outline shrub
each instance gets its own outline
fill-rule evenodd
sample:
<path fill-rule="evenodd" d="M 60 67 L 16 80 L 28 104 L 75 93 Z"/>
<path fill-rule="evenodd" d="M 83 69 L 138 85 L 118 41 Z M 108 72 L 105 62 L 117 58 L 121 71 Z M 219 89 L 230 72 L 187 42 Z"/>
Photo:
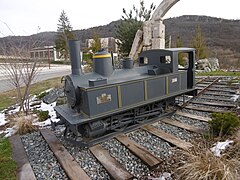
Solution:
<path fill-rule="evenodd" d="M 27 115 L 29 116 L 20 116 L 15 118 L 17 129 L 17 133 L 21 135 L 33 132 L 37 130 L 38 129 L 37 126 L 33 125 L 32 122 L 33 116 L 31 115 Z"/>
<path fill-rule="evenodd" d="M 88 62 L 89 61 L 91 61 L 93 55 L 89 53 L 83 53 L 83 58 L 82 59 Z"/>
<path fill-rule="evenodd" d="M 47 111 L 36 110 L 32 111 L 36 114 L 37 114 L 38 117 L 40 122 L 47 120 L 49 117 L 49 111 L 45 110 Z"/>
<path fill-rule="evenodd" d="M 237 161 L 234 159 L 228 159 L 224 156 L 220 157 L 215 156 L 208 148 L 203 146 L 204 145 L 194 146 L 191 150 L 183 152 L 184 156 L 186 156 L 186 159 L 181 163 L 185 163 L 183 165 L 178 168 L 176 174 L 178 175 L 178 179 L 193 180 L 193 179 L 206 180 L 235 180 L 239 175 L 238 169 L 237 169 L 240 165 L 239 161 Z"/>
<path fill-rule="evenodd" d="M 227 135 L 232 134 L 233 130 L 237 127 L 240 126 L 240 121 L 238 117 L 233 113 L 229 112 L 224 112 L 226 113 L 212 113 L 211 117 L 212 119 L 213 120 L 209 121 L 210 129 L 213 133 L 213 135 L 221 137 Z"/>

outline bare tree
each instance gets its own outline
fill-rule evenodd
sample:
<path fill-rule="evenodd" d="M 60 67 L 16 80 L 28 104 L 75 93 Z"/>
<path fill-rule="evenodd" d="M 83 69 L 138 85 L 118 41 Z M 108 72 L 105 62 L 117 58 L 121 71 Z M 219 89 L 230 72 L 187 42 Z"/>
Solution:
<path fill-rule="evenodd" d="M 31 84 L 33 83 L 41 69 L 41 64 L 39 60 L 40 59 L 36 59 L 30 58 L 30 50 L 34 47 L 36 46 L 36 42 L 34 43 L 30 43 L 31 45 L 29 46 L 19 42 L 19 46 L 17 46 L 10 42 L 11 43 L 7 46 L 5 45 L 1 47 L 1 49 L 3 53 L 2 60 L 2 64 L 1 62 L 0 66 L 2 69 L 1 73 L 16 90 L 17 96 L 17 102 L 20 106 L 20 107 L 19 111 L 23 111 L 27 116 L 29 113 L 29 104 L 30 92 Z"/>

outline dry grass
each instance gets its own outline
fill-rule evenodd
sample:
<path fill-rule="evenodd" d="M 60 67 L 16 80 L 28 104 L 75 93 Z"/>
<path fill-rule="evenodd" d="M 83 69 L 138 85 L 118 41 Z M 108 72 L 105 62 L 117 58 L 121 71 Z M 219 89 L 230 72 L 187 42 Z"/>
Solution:
<path fill-rule="evenodd" d="M 31 115 L 25 116 L 24 114 L 20 113 L 21 114 L 16 114 L 15 116 L 11 118 L 11 123 L 15 125 L 14 126 L 16 129 L 16 133 L 21 135 L 33 132 L 39 129 L 38 128 L 38 127 L 34 125 L 33 124 L 33 119 L 34 119 L 33 115 Z"/>
<path fill-rule="evenodd" d="M 180 162 L 183 164 L 177 170 L 176 174 L 178 175 L 178 179 L 193 180 L 236 180 L 239 175 L 240 175 L 237 168 L 240 166 L 240 162 L 236 159 L 235 158 L 231 159 L 227 159 L 226 156 L 218 157 L 215 156 L 207 147 L 202 144 L 200 145 L 195 145 L 193 149 L 189 150 L 188 152 L 184 152 L 184 156 L 188 157 L 187 158 L 185 162 Z"/>
<path fill-rule="evenodd" d="M 235 134 L 235 139 L 236 141 L 239 145 L 240 147 L 240 129 L 238 129 Z"/>
<path fill-rule="evenodd" d="M 234 142 L 234 143 L 229 149 L 226 153 L 226 155 L 227 155 L 229 159 L 235 159 L 239 161 L 240 163 L 240 129 L 239 128 L 233 136 Z M 239 167 L 239 172 L 240 170 L 240 165 Z"/>

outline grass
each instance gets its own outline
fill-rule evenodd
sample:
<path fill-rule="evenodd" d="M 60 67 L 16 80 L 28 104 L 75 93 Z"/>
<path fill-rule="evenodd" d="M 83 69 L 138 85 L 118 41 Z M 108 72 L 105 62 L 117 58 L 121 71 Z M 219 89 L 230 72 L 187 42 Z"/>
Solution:
<path fill-rule="evenodd" d="M 12 151 L 10 143 L 7 138 L 1 138 L 0 141 L 0 179 L 9 180 L 15 180 L 16 178 L 16 164 L 14 160 L 13 161 L 11 154 L 12 156 Z"/>
<path fill-rule="evenodd" d="M 198 76 L 240 76 L 240 72 L 225 72 L 220 70 L 220 71 L 205 72 L 201 72 L 195 74 Z"/>
<path fill-rule="evenodd" d="M 229 159 L 224 156 L 220 157 L 215 156 L 207 147 L 203 147 L 203 145 L 199 146 L 200 145 L 195 145 L 193 149 L 189 151 L 183 153 L 187 158 L 184 160 L 183 165 L 178 168 L 177 173 L 180 179 L 190 180 L 194 179 L 205 180 L 235 180 L 239 175 L 238 168 L 240 165 L 239 161 L 235 158 L 231 158 Z"/>
<path fill-rule="evenodd" d="M 41 92 L 47 89 L 55 87 L 61 87 L 61 77 L 57 77 L 59 78 L 54 78 L 47 80 L 36 83 L 31 86 L 31 88 L 30 93 L 36 95 L 37 95 Z M 16 104 L 16 92 L 15 90 L 11 90 L 3 93 L 0 93 L 0 97 L 1 101 L 0 106 L 0 111 L 14 104 Z M 23 88 L 22 89 L 23 91 Z"/>

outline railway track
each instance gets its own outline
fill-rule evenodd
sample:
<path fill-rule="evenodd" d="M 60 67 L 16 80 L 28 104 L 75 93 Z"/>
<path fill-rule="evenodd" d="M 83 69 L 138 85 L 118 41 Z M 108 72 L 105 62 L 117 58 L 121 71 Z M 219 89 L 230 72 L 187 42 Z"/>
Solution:
<path fill-rule="evenodd" d="M 164 118 L 152 124 L 146 125 L 129 133 L 121 134 L 105 142 L 93 146 L 88 149 L 84 148 L 74 147 L 67 143 L 62 136 L 63 129 L 59 128 L 54 132 L 49 129 L 43 129 L 30 135 L 21 136 L 17 135 L 11 137 L 10 140 L 13 146 L 14 159 L 18 162 L 18 175 L 19 179 L 110 179 L 127 179 L 153 177 L 157 176 L 154 169 L 160 165 L 173 154 L 175 149 L 187 150 L 193 146 L 192 142 L 196 138 L 201 138 L 202 133 L 208 130 L 208 121 L 211 120 L 210 113 L 215 112 L 219 112 L 234 111 L 236 107 L 236 91 L 233 86 L 229 86 L 228 80 L 220 78 L 204 78 L 196 80 L 197 84 L 198 94 L 196 98 L 186 97 L 180 97 L 179 101 L 185 99 L 188 103 L 182 103 L 180 108 L 170 117 Z"/>

